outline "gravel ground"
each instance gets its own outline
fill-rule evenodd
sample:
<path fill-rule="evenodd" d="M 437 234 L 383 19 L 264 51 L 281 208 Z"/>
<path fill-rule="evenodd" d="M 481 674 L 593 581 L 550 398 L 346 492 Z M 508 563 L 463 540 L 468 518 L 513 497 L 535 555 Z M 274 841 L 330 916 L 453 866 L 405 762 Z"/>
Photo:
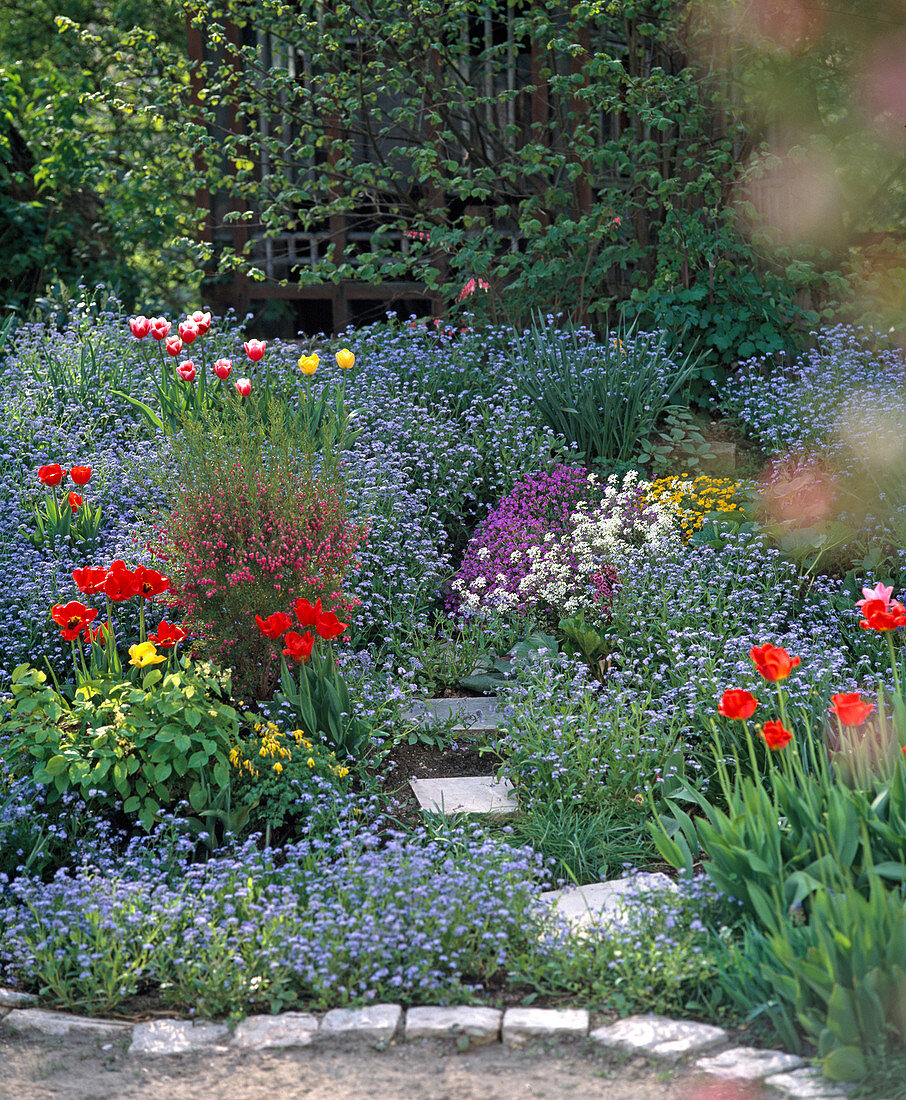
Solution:
<path fill-rule="evenodd" d="M 638 1058 L 625 1059 L 580 1045 L 558 1045 L 511 1052 L 496 1044 L 460 1053 L 453 1047 L 428 1041 L 394 1044 L 382 1052 L 361 1047 L 321 1049 L 313 1048 L 240 1054 L 236 1052 L 145 1058 L 127 1056 L 125 1041 L 73 1038 L 40 1040 L 7 1034 L 0 1037 L 0 1097 L 4 1100 L 296 1100 L 522 1100 L 528 1098 L 559 1100 L 755 1100 L 767 1094 L 758 1088 L 743 1089 L 707 1081 L 687 1069 L 667 1069 Z"/>

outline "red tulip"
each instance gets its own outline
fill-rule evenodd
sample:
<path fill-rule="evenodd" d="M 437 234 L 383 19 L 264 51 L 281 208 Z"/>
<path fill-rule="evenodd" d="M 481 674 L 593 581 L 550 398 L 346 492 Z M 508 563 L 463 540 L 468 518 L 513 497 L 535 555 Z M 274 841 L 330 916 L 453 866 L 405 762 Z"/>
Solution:
<path fill-rule="evenodd" d="M 253 362 L 257 362 L 261 360 L 265 353 L 266 345 L 266 341 L 253 340 L 244 343 L 243 346 L 248 358 Z"/>
<path fill-rule="evenodd" d="M 183 347 L 183 342 L 180 337 L 175 335 L 167 337 L 165 342 L 166 350 L 171 356 L 175 358 L 181 354 Z"/>
<path fill-rule="evenodd" d="M 83 594 L 96 594 L 102 591 L 107 577 L 107 570 L 99 567 L 85 567 L 73 570 L 72 577 L 79 591 Z"/>
<path fill-rule="evenodd" d="M 167 591 L 170 585 L 170 579 L 154 569 L 139 565 L 134 572 L 135 583 L 137 587 L 137 593 L 145 598 L 150 599 Z"/>
<path fill-rule="evenodd" d="M 84 639 L 86 643 L 93 643 L 98 640 L 102 645 L 105 644 L 108 628 L 107 623 L 101 623 L 93 630 L 87 622 L 84 628 Z"/>
<path fill-rule="evenodd" d="M 206 334 L 210 328 L 212 316 L 210 312 L 205 312 L 201 310 L 196 310 L 190 315 L 190 319 L 194 322 L 198 330 L 198 334 L 202 336 Z"/>
<path fill-rule="evenodd" d="M 114 561 L 111 566 L 103 585 L 102 590 L 111 601 L 118 602 L 129 600 L 139 593 L 141 583 L 134 573 L 126 568 L 122 561 Z"/>
<path fill-rule="evenodd" d="M 98 611 L 89 609 L 79 602 L 73 601 L 63 605 L 55 605 L 51 610 L 51 617 L 61 628 L 61 633 L 64 640 L 73 641 L 82 633 L 88 623 L 97 617 Z"/>
<path fill-rule="evenodd" d="M 297 619 L 302 627 L 314 627 L 318 635 L 327 640 L 334 638 L 343 632 L 349 624 L 340 623 L 334 612 L 323 612 L 320 597 L 313 606 L 307 599 L 299 598 L 294 602 L 294 608 Z"/>
<path fill-rule="evenodd" d="M 251 381 L 247 378 L 241 378 L 234 384 L 237 392 L 241 397 L 249 396 L 251 392 Z"/>
<path fill-rule="evenodd" d="M 193 361 L 187 360 L 178 365 L 176 372 L 181 379 L 188 383 L 193 382 L 196 376 L 196 369 Z"/>
<path fill-rule="evenodd" d="M 778 721 L 767 721 L 764 726 L 761 735 L 769 749 L 773 751 L 784 748 L 792 739 L 794 735 L 788 730 Z"/>
<path fill-rule="evenodd" d="M 323 612 L 320 597 L 314 606 L 306 599 L 302 598 L 298 598 L 294 604 L 294 610 L 299 623 L 303 627 L 308 627 L 316 625 Z"/>
<path fill-rule="evenodd" d="M 847 693 L 845 694 L 837 694 L 831 697 L 832 710 L 843 726 L 860 726 L 874 709 L 874 705 L 863 701 L 858 693 Z"/>
<path fill-rule="evenodd" d="M 286 647 L 282 653 L 297 663 L 302 663 L 310 659 L 314 645 L 315 639 L 308 631 L 303 637 L 290 630 L 285 636 Z"/>
<path fill-rule="evenodd" d="M 65 475 L 65 472 L 60 465 L 55 463 L 41 466 L 38 471 L 38 477 L 41 482 L 48 486 L 53 487 L 59 485 Z"/>
<path fill-rule="evenodd" d="M 229 377 L 233 365 L 231 359 L 221 358 L 216 361 L 213 365 L 213 372 L 220 380 L 225 380 Z"/>
<path fill-rule="evenodd" d="M 319 619 L 316 625 L 316 630 L 319 636 L 326 640 L 339 636 L 349 624 L 340 623 L 335 613 L 331 611 L 323 614 Z"/>
<path fill-rule="evenodd" d="M 799 657 L 791 657 L 784 648 L 772 646 L 769 642 L 761 646 L 752 648 L 750 655 L 761 675 L 766 679 L 773 682 L 787 678 L 793 668 L 797 667 L 801 662 Z"/>
<path fill-rule="evenodd" d="M 77 512 L 80 507 L 81 507 L 83 500 L 82 496 L 74 492 L 69 492 L 68 497 L 68 503 L 73 513 Z"/>
<path fill-rule="evenodd" d="M 864 618 L 859 622 L 862 628 L 881 632 L 892 631 L 906 624 L 906 607 L 899 601 L 893 600 L 888 603 L 881 599 L 870 599 L 862 602 L 861 612 Z"/>
<path fill-rule="evenodd" d="M 132 335 L 137 339 L 144 339 L 148 334 L 151 328 L 151 321 L 144 316 L 140 315 L 130 319 L 129 324 Z"/>
<path fill-rule="evenodd" d="M 91 478 L 92 468 L 88 466 L 73 466 L 69 471 L 69 477 L 77 486 L 81 487 L 87 484 Z"/>
<path fill-rule="evenodd" d="M 153 339 L 160 341 L 163 340 L 169 335 L 171 328 L 170 322 L 163 318 L 158 317 L 150 319 L 150 333 Z"/>
<path fill-rule="evenodd" d="M 257 625 L 261 633 L 266 637 L 271 639 L 275 639 L 279 638 L 291 628 L 293 622 L 285 612 L 274 612 L 266 620 L 256 613 L 255 617 Z"/>
<path fill-rule="evenodd" d="M 199 329 L 191 317 L 179 323 L 178 328 L 180 337 L 186 345 L 191 345 L 200 334 Z"/>
<path fill-rule="evenodd" d="M 152 642 L 158 649 L 165 649 L 172 648 L 185 639 L 186 633 L 177 625 L 168 623 L 163 619 L 159 624 L 156 632 L 148 635 L 148 640 Z"/>
<path fill-rule="evenodd" d="M 719 714 L 734 720 L 747 720 L 754 712 L 758 705 L 757 699 L 747 691 L 740 689 L 730 689 L 723 693 L 718 709 Z"/>

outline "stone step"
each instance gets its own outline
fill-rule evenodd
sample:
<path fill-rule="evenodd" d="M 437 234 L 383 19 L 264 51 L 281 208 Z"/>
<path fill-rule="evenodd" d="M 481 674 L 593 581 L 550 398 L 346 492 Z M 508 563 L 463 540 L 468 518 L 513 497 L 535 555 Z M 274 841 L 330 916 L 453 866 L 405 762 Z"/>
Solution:
<path fill-rule="evenodd" d="M 492 814 L 500 816 L 514 813 L 518 807 L 509 780 L 498 781 L 491 777 L 453 777 L 430 779 L 410 779 L 410 786 L 423 811 L 449 816 L 456 814 Z"/>
<path fill-rule="evenodd" d="M 479 731 L 496 729 L 500 718 L 499 702 L 497 696 L 488 696 L 479 698 L 465 697 L 422 699 L 414 700 L 410 706 L 403 710 L 403 717 L 410 720 L 428 719 L 431 725 L 443 725 L 452 717 L 456 718 L 455 730 Z"/>
<path fill-rule="evenodd" d="M 676 891 L 676 884 L 667 876 L 661 873 L 641 873 L 608 881 L 544 892 L 540 897 L 555 906 L 558 913 L 578 929 L 612 923 L 631 902 L 648 889 Z"/>

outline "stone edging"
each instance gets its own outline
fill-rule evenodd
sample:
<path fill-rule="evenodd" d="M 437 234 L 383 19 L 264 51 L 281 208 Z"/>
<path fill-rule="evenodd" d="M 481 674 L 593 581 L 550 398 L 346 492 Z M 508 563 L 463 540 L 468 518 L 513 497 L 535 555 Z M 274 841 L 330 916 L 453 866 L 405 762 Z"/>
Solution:
<path fill-rule="evenodd" d="M 0 988 L 0 1028 L 37 1036 L 60 1037 L 72 1034 L 130 1041 L 129 1054 L 137 1056 L 162 1056 L 198 1051 L 210 1053 L 360 1042 L 382 1049 L 396 1038 L 453 1040 L 459 1049 L 501 1042 L 506 1049 L 517 1049 L 537 1040 L 586 1040 L 600 1047 L 671 1063 L 694 1059 L 690 1067 L 719 1078 L 763 1082 L 788 1097 L 822 1100 L 848 1095 L 845 1089 L 826 1081 L 800 1058 L 783 1052 L 731 1046 L 729 1033 L 720 1027 L 652 1015 L 636 1015 L 591 1031 L 590 1014 L 584 1009 L 509 1008 L 505 1010 L 475 1006 L 403 1008 L 396 1004 L 379 1004 L 361 1008 L 334 1009 L 321 1016 L 303 1012 L 249 1016 L 231 1032 L 226 1024 L 203 1020 L 159 1019 L 135 1025 L 32 1008 L 34 997 Z"/>

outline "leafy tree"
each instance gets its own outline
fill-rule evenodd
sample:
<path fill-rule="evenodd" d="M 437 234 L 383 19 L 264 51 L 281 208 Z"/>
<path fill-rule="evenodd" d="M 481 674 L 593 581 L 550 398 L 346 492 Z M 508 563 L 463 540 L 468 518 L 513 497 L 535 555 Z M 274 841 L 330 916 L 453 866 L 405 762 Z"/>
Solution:
<path fill-rule="evenodd" d="M 290 233 L 315 235 L 320 253 L 315 264 L 286 264 L 276 277 L 303 286 L 345 279 L 372 282 L 416 277 L 455 308 L 464 288 L 474 288 L 465 308 L 521 323 L 538 309 L 602 323 L 614 306 L 630 298 L 632 310 L 681 330 L 697 327 L 720 358 L 778 347 L 794 310 L 789 282 L 759 270 L 728 200 L 750 137 L 719 59 L 689 52 L 688 4 L 677 0 L 624 0 L 620 3 L 509 2 L 502 0 L 353 0 L 324 6 L 311 0 L 220 0 L 199 5 L 186 1 L 186 10 L 205 43 L 205 59 L 194 75 L 201 97 L 192 104 L 176 84 L 205 186 L 233 202 L 232 217 L 250 229 L 246 243 L 222 243 L 211 255 L 222 272 L 240 266 L 264 280 L 260 240 Z M 748 308 L 748 320 L 734 327 L 731 321 Z"/>
<path fill-rule="evenodd" d="M 156 0 L 35 0 L 11 0 L 0 26 L 0 238 L 7 261 L 0 276 L 0 303 L 24 313 L 49 285 L 104 282 L 115 286 L 128 302 L 141 298 L 151 306 L 191 281 L 192 268 L 185 263 L 185 251 L 166 247 L 175 233 L 188 228 L 195 213 L 186 170 L 187 150 L 175 137 L 177 116 L 162 114 L 155 89 L 163 77 L 162 58 L 170 65 L 169 80 L 182 57 L 183 80 L 187 80 L 185 26 L 178 6 Z M 155 61 L 147 47 L 153 40 Z"/>

